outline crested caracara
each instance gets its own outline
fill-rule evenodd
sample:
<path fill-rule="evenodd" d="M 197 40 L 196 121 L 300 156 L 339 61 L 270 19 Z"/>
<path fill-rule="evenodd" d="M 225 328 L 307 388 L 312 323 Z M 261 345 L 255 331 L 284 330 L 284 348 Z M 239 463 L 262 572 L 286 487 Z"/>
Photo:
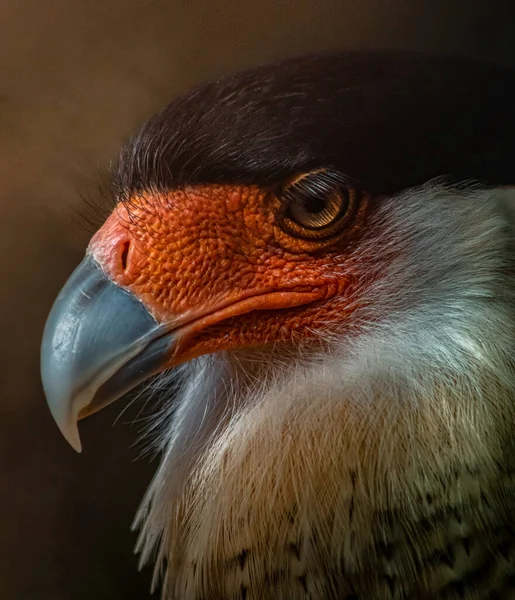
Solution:
<path fill-rule="evenodd" d="M 86 256 L 61 291 L 48 318 L 42 346 L 42 380 L 52 414 L 69 442 L 80 450 L 77 422 L 151 377 L 162 387 L 170 381 L 174 391 L 158 411 L 148 434 L 162 453 L 161 463 L 137 517 L 142 561 L 155 560 L 165 599 L 353 599 L 508 598 L 515 593 L 515 235 L 515 75 L 501 67 L 462 60 L 379 53 L 348 53 L 296 59 L 258 68 L 203 85 L 176 100 L 146 124 L 121 153 L 114 183 L 117 206 L 89 244 Z"/>

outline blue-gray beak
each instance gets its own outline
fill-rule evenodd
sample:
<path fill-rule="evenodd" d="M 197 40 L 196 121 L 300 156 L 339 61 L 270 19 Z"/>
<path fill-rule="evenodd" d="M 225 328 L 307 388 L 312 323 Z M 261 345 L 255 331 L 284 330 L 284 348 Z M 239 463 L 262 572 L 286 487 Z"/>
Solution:
<path fill-rule="evenodd" d="M 133 294 L 112 282 L 91 256 L 86 256 L 70 277 L 58 296 L 49 315 L 44 332 L 41 350 L 41 371 L 44 390 L 51 412 L 62 433 L 75 450 L 81 451 L 77 422 L 82 417 L 93 413 L 120 397 L 138 384 L 163 368 L 164 358 L 170 351 L 173 342 L 172 338 Z"/>

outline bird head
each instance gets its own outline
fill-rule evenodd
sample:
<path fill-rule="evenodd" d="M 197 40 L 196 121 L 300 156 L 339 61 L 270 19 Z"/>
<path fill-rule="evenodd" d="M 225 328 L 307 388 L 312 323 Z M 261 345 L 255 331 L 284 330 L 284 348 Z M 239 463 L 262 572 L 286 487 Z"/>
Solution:
<path fill-rule="evenodd" d="M 177 100 L 148 122 L 122 152 L 114 185 L 118 204 L 91 241 L 85 258 L 63 288 L 48 319 L 42 346 L 43 384 L 53 416 L 71 445 L 80 450 L 77 422 L 157 373 L 177 369 L 185 374 L 160 430 L 166 456 L 141 513 L 147 556 L 156 544 L 175 566 L 175 576 L 184 568 L 183 591 L 203 555 L 220 550 L 244 563 L 252 547 L 287 548 L 292 529 L 305 540 L 316 532 L 325 542 L 311 541 L 311 566 L 344 544 L 359 488 L 362 520 L 373 514 L 364 507 L 413 506 L 413 496 L 444 477 L 454 464 L 486 462 L 491 470 L 502 453 L 513 412 L 500 390 L 509 389 L 514 321 L 509 306 L 514 297 L 507 276 L 513 269 L 511 151 L 515 137 L 510 103 L 515 86 L 504 70 L 460 61 L 411 56 L 350 53 L 291 60 L 259 68 L 201 86 Z M 485 98 L 497 102 L 495 110 L 485 110 Z M 424 473 L 424 483 L 414 485 L 414 473 Z M 362 535 L 363 548 L 372 533 Z"/>

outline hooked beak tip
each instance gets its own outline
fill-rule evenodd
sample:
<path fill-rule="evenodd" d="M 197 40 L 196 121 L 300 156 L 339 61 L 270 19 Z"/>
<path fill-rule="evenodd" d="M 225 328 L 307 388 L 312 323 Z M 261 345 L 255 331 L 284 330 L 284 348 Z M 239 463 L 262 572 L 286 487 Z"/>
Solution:
<path fill-rule="evenodd" d="M 61 433 L 70 446 L 78 453 L 82 453 L 82 447 L 78 427 L 78 421 L 81 417 L 76 415 L 71 411 L 58 410 L 57 406 L 49 405 L 51 414 Z"/>
<path fill-rule="evenodd" d="M 70 445 L 77 453 L 82 453 L 82 445 L 80 439 L 77 422 L 69 427 L 65 430 L 61 428 L 61 432 L 65 439 Z"/>

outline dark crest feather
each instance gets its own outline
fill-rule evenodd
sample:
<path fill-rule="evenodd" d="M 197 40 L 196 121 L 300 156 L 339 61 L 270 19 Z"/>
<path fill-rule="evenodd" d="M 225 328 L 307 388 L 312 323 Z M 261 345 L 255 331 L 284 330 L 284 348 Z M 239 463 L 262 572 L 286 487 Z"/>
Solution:
<path fill-rule="evenodd" d="M 140 131 L 121 153 L 116 181 L 118 193 L 123 197 L 152 188 L 164 190 L 188 184 L 215 182 L 242 182 L 270 184 L 306 170 L 331 165 L 352 177 L 371 193 L 390 193 L 446 174 L 459 179 L 476 179 L 496 184 L 509 184 L 514 182 L 515 132 L 515 76 L 513 71 L 490 64 L 459 59 L 394 53 L 348 52 L 286 60 L 256 68 L 203 85 L 180 97 L 144 125 Z"/>

